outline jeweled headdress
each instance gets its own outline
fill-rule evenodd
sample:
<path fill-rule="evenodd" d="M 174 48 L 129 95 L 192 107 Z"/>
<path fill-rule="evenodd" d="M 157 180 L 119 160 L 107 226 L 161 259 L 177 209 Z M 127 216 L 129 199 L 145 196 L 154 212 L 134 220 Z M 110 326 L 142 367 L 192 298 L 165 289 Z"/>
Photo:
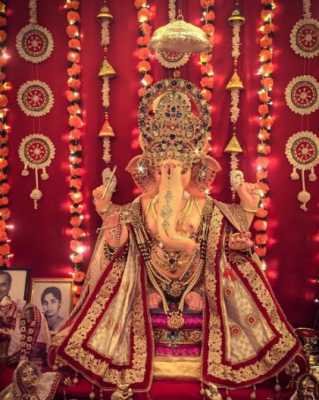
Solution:
<path fill-rule="evenodd" d="M 190 82 L 182 79 L 165 79 L 151 86 L 141 100 L 139 108 L 139 116 L 138 120 L 140 131 L 140 141 L 145 157 L 151 160 L 154 165 L 160 164 L 162 160 L 171 159 L 177 159 L 190 166 L 207 153 L 208 145 L 208 141 L 210 137 L 211 119 L 207 102 L 201 95 L 199 89 Z"/>

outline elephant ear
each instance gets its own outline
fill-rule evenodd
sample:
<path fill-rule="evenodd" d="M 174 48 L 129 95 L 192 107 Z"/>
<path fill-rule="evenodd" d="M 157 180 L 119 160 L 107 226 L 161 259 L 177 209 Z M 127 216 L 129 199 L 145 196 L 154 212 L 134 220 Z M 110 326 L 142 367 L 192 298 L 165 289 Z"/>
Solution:
<path fill-rule="evenodd" d="M 154 168 L 151 161 L 147 158 L 142 155 L 138 155 L 131 159 L 126 168 L 126 171 L 129 172 L 137 187 L 144 192 L 149 192 L 153 191 L 156 187 L 156 182 L 154 174 Z"/>
<path fill-rule="evenodd" d="M 213 158 L 209 156 L 203 156 L 198 162 L 194 164 L 192 168 L 191 179 L 189 185 L 187 189 L 190 193 L 196 197 L 205 197 L 207 191 L 210 187 L 214 180 L 217 173 L 221 171 L 221 167 L 218 161 Z"/>

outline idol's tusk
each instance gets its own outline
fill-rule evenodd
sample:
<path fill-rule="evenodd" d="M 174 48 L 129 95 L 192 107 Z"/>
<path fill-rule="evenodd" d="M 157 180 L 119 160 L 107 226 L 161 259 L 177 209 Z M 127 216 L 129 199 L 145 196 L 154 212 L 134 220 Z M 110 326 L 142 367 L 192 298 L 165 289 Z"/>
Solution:
<path fill-rule="evenodd" d="M 110 176 L 107 183 L 106 183 L 104 191 L 102 195 L 102 199 L 104 198 L 109 189 L 113 179 L 115 173 L 117 168 L 117 166 L 114 166 L 114 167 Z"/>

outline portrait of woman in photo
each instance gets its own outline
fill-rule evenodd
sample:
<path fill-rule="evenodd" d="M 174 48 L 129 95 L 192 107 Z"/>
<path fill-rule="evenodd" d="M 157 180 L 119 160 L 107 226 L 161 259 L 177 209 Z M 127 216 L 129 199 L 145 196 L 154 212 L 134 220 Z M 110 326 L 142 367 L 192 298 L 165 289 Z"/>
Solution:
<path fill-rule="evenodd" d="M 55 331 L 59 329 L 63 323 L 64 319 L 60 314 L 61 305 L 62 301 L 62 294 L 61 290 L 57 287 L 52 286 L 44 289 L 41 295 L 41 300 L 42 310 L 47 320 L 49 329 L 51 331 Z"/>

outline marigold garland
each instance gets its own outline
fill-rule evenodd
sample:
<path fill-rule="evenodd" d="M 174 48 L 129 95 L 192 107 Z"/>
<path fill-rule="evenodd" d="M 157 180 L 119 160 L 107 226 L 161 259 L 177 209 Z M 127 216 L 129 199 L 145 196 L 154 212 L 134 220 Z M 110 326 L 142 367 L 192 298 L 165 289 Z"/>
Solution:
<path fill-rule="evenodd" d="M 66 33 L 69 39 L 68 44 L 69 50 L 67 54 L 68 67 L 67 72 L 68 78 L 67 82 L 68 88 L 66 92 L 66 96 L 68 103 L 67 111 L 69 115 L 68 119 L 69 131 L 69 176 L 70 220 L 71 227 L 70 232 L 71 239 L 70 246 L 71 253 L 70 258 L 73 264 L 74 270 L 73 276 L 74 282 L 73 288 L 75 296 L 75 302 L 81 291 L 81 285 L 84 279 L 85 275 L 81 270 L 83 266 L 84 254 L 86 250 L 84 243 L 86 233 L 83 228 L 84 210 L 82 188 L 82 177 L 83 173 L 82 162 L 82 147 L 81 143 L 82 129 L 84 125 L 82 115 L 80 91 L 81 85 L 81 67 L 80 62 L 81 58 L 80 15 L 79 11 L 80 7 L 80 0 L 66 0 L 65 4 L 67 23 Z"/>
<path fill-rule="evenodd" d="M 0 9 L 0 267 L 6 267 L 10 266 L 10 260 L 13 256 L 10 247 L 10 240 L 8 237 L 8 230 L 11 226 L 7 223 L 10 217 L 10 211 L 8 206 L 9 202 L 8 196 L 10 190 L 10 186 L 8 182 L 8 156 L 9 152 L 8 143 L 8 135 L 10 131 L 10 128 L 7 123 L 8 105 L 8 99 L 6 94 L 12 87 L 11 83 L 7 81 L 5 69 L 9 58 L 6 51 L 7 39 L 7 34 L 6 30 L 7 26 L 7 9 L 6 2 L 2 1 L 3 5 Z"/>
<path fill-rule="evenodd" d="M 202 87 L 201 93 L 208 103 L 211 101 L 214 82 L 214 74 L 212 60 L 212 54 L 202 52 L 200 55 L 201 74 L 202 76 L 200 83 L 201 88 Z M 214 6 L 215 4 L 215 0 L 199 0 L 202 8 L 202 16 L 201 20 L 202 24 L 202 28 L 207 35 L 212 46 L 214 46 L 214 36 L 215 28 L 214 24 L 215 20 L 215 11 Z"/>
<path fill-rule="evenodd" d="M 259 29 L 260 35 L 259 40 L 260 50 L 259 57 L 260 67 L 258 73 L 260 76 L 260 81 L 261 87 L 258 93 L 259 99 L 258 113 L 259 117 L 259 125 L 257 151 L 256 170 L 256 178 L 259 183 L 262 196 L 259 209 L 257 211 L 254 226 L 256 233 L 255 240 L 256 246 L 255 251 L 262 259 L 266 256 L 268 239 L 267 231 L 268 225 L 268 213 L 270 200 L 269 195 L 268 168 L 271 149 L 270 143 L 272 126 L 274 122 L 274 118 L 272 114 L 272 99 L 271 94 L 274 82 L 273 79 L 273 67 L 272 58 L 273 54 L 272 45 L 274 30 L 273 19 L 276 5 L 275 0 L 261 0 L 262 9 L 260 14 L 261 24 Z M 264 268 L 266 269 L 266 264 L 263 259 Z"/>
<path fill-rule="evenodd" d="M 138 32 L 137 44 L 138 48 L 135 54 L 138 60 L 137 66 L 136 67 L 140 76 L 140 86 L 138 90 L 138 96 L 141 97 L 145 94 L 146 90 L 154 81 L 151 70 L 152 69 L 151 62 L 151 53 L 148 47 L 152 33 L 152 29 L 150 21 L 153 17 L 153 13 L 147 0 L 134 0 L 134 4 L 137 10 Z M 132 148 L 137 149 L 139 146 L 138 136 L 139 138 L 139 132 L 138 128 L 134 128 L 132 132 Z M 135 188 L 133 193 L 137 194 L 140 189 Z"/>

